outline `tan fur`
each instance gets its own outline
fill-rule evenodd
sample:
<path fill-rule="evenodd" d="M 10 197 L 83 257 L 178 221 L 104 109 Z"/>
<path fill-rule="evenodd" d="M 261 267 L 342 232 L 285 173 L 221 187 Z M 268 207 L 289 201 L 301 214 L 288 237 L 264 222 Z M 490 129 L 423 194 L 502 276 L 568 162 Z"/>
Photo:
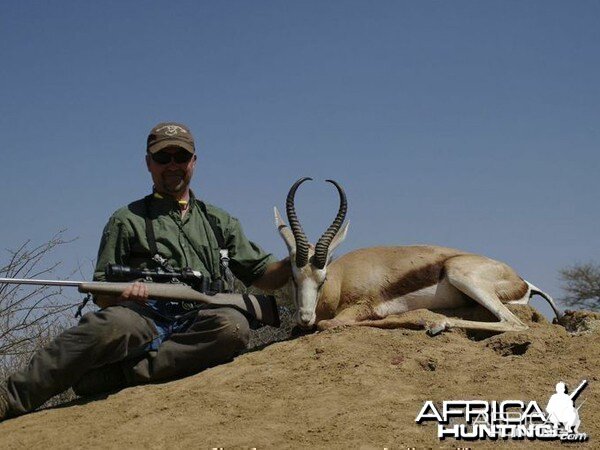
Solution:
<path fill-rule="evenodd" d="M 521 279 L 519 281 L 515 281 L 515 283 L 511 283 L 507 282 L 497 287 L 496 293 L 499 298 L 503 303 L 507 303 L 513 301 L 521 299 L 527 295 L 529 288 L 526 282 Z"/>
<path fill-rule="evenodd" d="M 383 318 L 374 313 L 379 305 L 438 284 L 444 279 L 448 279 L 450 288 L 456 290 L 490 310 L 501 320 L 497 323 L 475 322 L 449 318 L 441 322 L 442 327 L 455 326 L 469 328 L 503 331 L 527 328 L 501 303 L 521 299 L 528 294 L 528 285 L 507 265 L 489 258 L 449 248 L 433 246 L 408 246 L 404 247 L 375 247 L 360 249 L 349 253 L 332 262 L 327 269 L 327 281 L 318 301 L 316 310 L 318 327 L 323 329 L 344 324 L 366 324 L 383 327 L 396 327 L 408 323 L 394 314 Z"/>
<path fill-rule="evenodd" d="M 457 250 L 442 247 L 424 246 L 409 246 L 405 247 L 372 247 L 360 249 L 346 254 L 334 261 L 328 266 L 327 285 L 340 286 L 336 289 L 326 289 L 318 303 L 334 304 L 337 306 L 325 308 L 330 311 L 338 311 L 338 304 L 342 306 L 355 303 L 360 300 L 368 302 L 378 302 L 406 294 L 422 288 L 436 284 L 442 276 L 445 262 L 451 257 L 464 254 Z M 402 277 L 397 276 L 404 273 Z"/>

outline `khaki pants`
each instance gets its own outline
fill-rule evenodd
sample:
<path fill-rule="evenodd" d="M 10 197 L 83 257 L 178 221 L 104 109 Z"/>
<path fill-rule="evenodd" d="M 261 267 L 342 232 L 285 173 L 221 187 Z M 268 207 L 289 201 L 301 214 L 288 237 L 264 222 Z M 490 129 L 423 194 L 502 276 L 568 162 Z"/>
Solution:
<path fill-rule="evenodd" d="M 54 396 L 73 386 L 89 371 L 112 364 L 120 364 L 128 386 L 132 385 L 164 381 L 196 373 L 204 369 L 230 360 L 248 345 L 249 333 L 248 321 L 243 314 L 231 308 L 220 308 L 199 310 L 193 323 L 185 333 L 176 333 L 161 344 L 157 351 L 146 352 L 145 348 L 158 334 L 151 320 L 126 306 L 112 306 L 102 310 L 85 314 L 78 325 L 63 332 L 45 348 L 36 353 L 26 368 L 10 376 L 7 380 L 6 387 L 9 406 L 9 416 L 20 415 L 32 411 Z"/>

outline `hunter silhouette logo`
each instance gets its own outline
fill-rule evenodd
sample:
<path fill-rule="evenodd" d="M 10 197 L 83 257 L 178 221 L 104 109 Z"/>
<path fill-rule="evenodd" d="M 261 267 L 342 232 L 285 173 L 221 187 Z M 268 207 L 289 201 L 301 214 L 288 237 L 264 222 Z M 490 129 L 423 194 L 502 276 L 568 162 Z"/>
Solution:
<path fill-rule="evenodd" d="M 157 129 L 155 130 L 160 133 L 161 132 L 166 129 L 167 130 L 163 133 L 169 136 L 174 136 L 181 132 L 185 134 L 187 134 L 186 130 L 180 126 L 176 125 L 167 125 Z"/>
<path fill-rule="evenodd" d="M 575 402 L 588 383 L 584 380 L 568 395 L 566 384 L 562 381 L 556 384 L 556 393 L 551 396 L 544 411 L 539 407 L 536 401 L 525 402 L 520 400 L 490 401 L 482 400 L 457 400 L 443 401 L 441 406 L 436 406 L 432 400 L 426 401 L 415 419 L 416 423 L 431 421 L 437 422 L 437 434 L 439 439 L 453 438 L 459 440 L 494 440 L 501 439 L 532 440 L 536 439 L 585 442 L 590 437 L 585 433 L 579 433 L 580 420 L 579 411 L 584 402 L 575 407 Z"/>
<path fill-rule="evenodd" d="M 570 394 L 566 394 L 566 385 L 563 381 L 556 384 L 556 393 L 551 396 L 545 410 L 548 414 L 548 420 L 552 423 L 555 430 L 558 430 L 560 424 L 566 433 L 574 434 L 578 434 L 579 424 L 580 426 L 579 409 L 583 404 L 583 401 L 576 409 L 574 402 L 583 389 L 587 384 L 587 380 L 583 380 L 577 388 Z"/>

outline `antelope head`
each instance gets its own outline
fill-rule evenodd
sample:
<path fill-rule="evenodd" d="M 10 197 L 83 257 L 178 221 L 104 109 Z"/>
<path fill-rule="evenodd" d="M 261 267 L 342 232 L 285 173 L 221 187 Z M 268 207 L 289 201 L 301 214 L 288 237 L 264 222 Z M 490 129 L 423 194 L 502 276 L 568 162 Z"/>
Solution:
<path fill-rule="evenodd" d="M 293 284 L 292 297 L 297 310 L 296 321 L 301 328 L 311 328 L 315 325 L 317 304 L 327 277 L 327 265 L 335 248 L 345 239 L 349 223 L 343 224 L 347 210 L 347 201 L 344 191 L 338 183 L 332 180 L 326 180 L 337 188 L 340 199 L 340 204 L 338 212 L 333 222 L 320 238 L 315 246 L 310 244 L 301 226 L 296 213 L 294 203 L 295 194 L 299 186 L 304 182 L 313 178 L 305 177 L 296 181 L 289 190 L 286 201 L 286 210 L 289 227 L 283 221 L 278 210 L 274 208 L 276 226 L 288 249 L 292 271 L 292 280 Z"/>

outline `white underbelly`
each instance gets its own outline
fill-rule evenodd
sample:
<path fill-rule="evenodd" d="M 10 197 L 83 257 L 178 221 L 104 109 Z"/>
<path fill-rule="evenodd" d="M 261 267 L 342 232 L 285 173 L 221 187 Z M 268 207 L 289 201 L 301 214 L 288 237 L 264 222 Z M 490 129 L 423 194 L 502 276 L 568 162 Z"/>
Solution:
<path fill-rule="evenodd" d="M 431 310 L 451 308 L 456 308 L 466 304 L 465 296 L 453 286 L 444 278 L 440 283 L 386 301 L 374 307 L 375 313 L 382 318 L 392 314 L 398 314 L 417 309 L 427 309 Z"/>

